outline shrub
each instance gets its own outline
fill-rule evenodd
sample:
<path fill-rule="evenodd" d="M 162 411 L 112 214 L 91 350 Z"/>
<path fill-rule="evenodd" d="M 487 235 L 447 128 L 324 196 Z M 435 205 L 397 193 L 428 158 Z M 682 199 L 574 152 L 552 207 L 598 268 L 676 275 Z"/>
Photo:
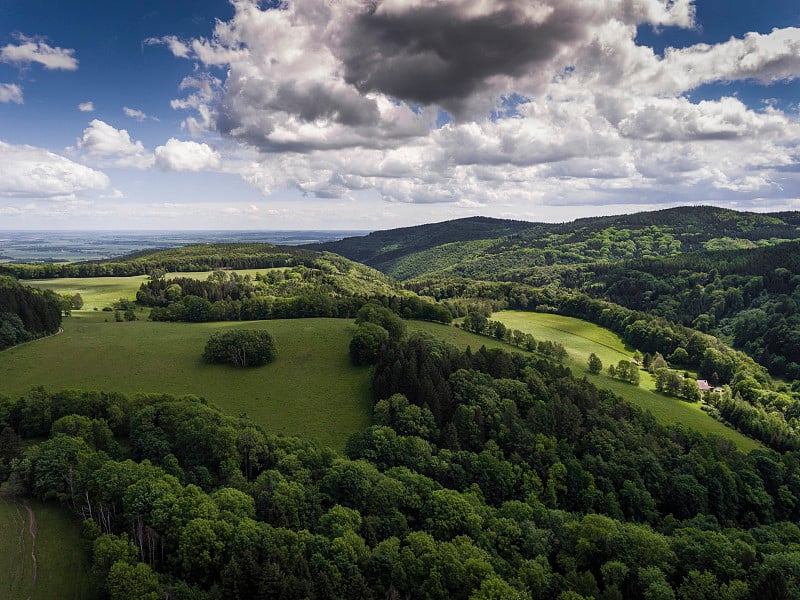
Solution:
<path fill-rule="evenodd" d="M 206 344 L 203 357 L 207 362 L 230 364 L 239 367 L 260 366 L 268 363 L 275 359 L 275 350 L 273 338 L 268 332 L 261 330 L 231 330 L 212 334 Z"/>
<path fill-rule="evenodd" d="M 358 327 L 356 332 L 350 343 L 350 356 L 353 364 L 357 366 L 362 365 L 368 365 L 376 363 L 383 348 L 389 341 L 390 335 L 384 327 L 371 322 L 362 322 Z"/>

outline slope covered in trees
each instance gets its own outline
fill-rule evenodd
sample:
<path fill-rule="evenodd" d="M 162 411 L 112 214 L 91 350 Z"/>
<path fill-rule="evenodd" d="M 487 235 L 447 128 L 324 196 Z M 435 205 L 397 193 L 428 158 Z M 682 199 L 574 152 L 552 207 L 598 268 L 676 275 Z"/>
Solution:
<path fill-rule="evenodd" d="M 584 288 L 593 295 L 603 297 L 628 307 L 654 313 L 674 321 L 725 337 L 735 346 L 746 351 L 774 373 L 800 379 L 800 317 L 797 312 L 800 299 L 800 242 L 791 242 L 758 249 L 693 253 L 668 258 L 631 261 L 615 265 L 595 265 L 588 270 L 590 284 Z"/>
<path fill-rule="evenodd" d="M 244 269 L 286 267 L 303 265 L 312 267 L 321 259 L 322 255 L 318 252 L 291 246 L 279 246 L 262 243 L 228 243 L 224 244 L 196 244 L 165 250 L 139 252 L 111 261 L 44 264 L 0 264 L 0 273 L 6 273 L 22 279 L 43 279 L 61 277 L 91 277 L 149 275 L 155 272 L 185 272 L 208 271 L 219 269 Z M 340 257 L 329 256 L 329 262 L 345 261 Z"/>
<path fill-rule="evenodd" d="M 684 598 L 767 599 L 789 598 L 800 582 L 800 473 L 797 453 L 755 452 L 745 457 L 720 440 L 706 439 L 682 428 L 666 429 L 613 395 L 575 378 L 563 367 L 498 351 L 463 352 L 429 339 L 414 337 L 388 347 L 375 370 L 374 426 L 351 438 L 344 457 L 297 439 L 268 435 L 244 418 L 226 417 L 196 398 L 34 390 L 18 400 L 0 400 L 0 429 L 16 450 L 0 459 L 2 474 L 16 492 L 62 503 L 82 516 L 99 593 L 115 599 L 172 597 L 202 600 L 260 598 L 419 598 L 472 600 L 554 598 Z M 126 435 L 131 456 L 127 457 L 115 440 Z M 20 439 L 45 438 L 34 444 L 19 444 Z"/>
<path fill-rule="evenodd" d="M 323 253 L 310 265 L 270 269 L 262 273 L 240 275 L 235 271 L 214 270 L 205 280 L 191 277 L 176 277 L 166 278 L 161 274 L 154 274 L 142 284 L 136 295 L 137 303 L 152 307 L 150 319 L 160 321 L 187 321 L 192 322 L 317 317 L 331 317 L 350 318 L 370 299 L 377 299 L 405 317 L 449 323 L 452 317 L 447 309 L 427 299 L 422 299 L 412 292 L 401 289 L 399 285 L 388 277 L 370 268 L 329 253 Z"/>
<path fill-rule="evenodd" d="M 668 256 L 697 250 L 754 247 L 799 237 L 800 213 L 761 214 L 698 206 L 669 209 L 626 215 L 580 219 L 567 223 L 499 222 L 513 224 L 513 230 L 485 227 L 486 219 L 476 218 L 377 232 L 364 237 L 351 238 L 318 246 L 362 262 L 401 279 L 437 274 L 487 279 L 501 278 L 523 270 L 546 266 L 579 264 L 651 256 Z"/>
<path fill-rule="evenodd" d="M 335 242 L 311 245 L 306 248 L 328 250 L 391 274 L 392 266 L 397 262 L 408 256 L 446 244 L 500 238 L 529 228 L 531 224 L 523 221 L 502 220 L 483 217 L 473 217 L 426 225 L 372 232 L 366 236 L 346 238 Z"/>
<path fill-rule="evenodd" d="M 458 279 L 521 282 L 535 287 L 550 286 L 573 289 L 637 310 L 650 312 L 674 322 L 714 334 L 751 355 L 774 374 L 800 378 L 800 318 L 797 311 L 800 294 L 800 213 L 788 212 L 769 214 L 748 213 L 710 207 L 681 207 L 662 211 L 583 219 L 561 224 L 533 224 L 500 238 L 475 238 L 468 242 L 448 243 L 445 236 L 438 245 L 414 245 L 421 232 L 433 226 L 439 234 L 448 224 L 390 231 L 371 234 L 404 250 L 401 256 L 373 248 L 376 254 L 358 256 L 401 280 L 411 280 L 413 289 L 420 289 L 420 283 L 436 282 L 441 286 Z M 345 256 L 351 249 L 367 242 L 367 238 L 352 238 L 336 243 Z"/>
<path fill-rule="evenodd" d="M 0 350 L 45 335 L 55 333 L 61 324 L 62 298 L 52 292 L 38 290 L 22 285 L 11 277 L 0 276 Z"/>

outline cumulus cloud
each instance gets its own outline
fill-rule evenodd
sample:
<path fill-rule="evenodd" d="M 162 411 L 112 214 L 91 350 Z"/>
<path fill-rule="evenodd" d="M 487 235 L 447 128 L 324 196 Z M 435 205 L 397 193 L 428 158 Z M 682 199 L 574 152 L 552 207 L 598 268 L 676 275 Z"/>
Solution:
<path fill-rule="evenodd" d="M 88 102 L 79 103 L 78 108 L 81 112 L 93 112 L 95 109 L 94 105 L 92 101 L 86 101 Z"/>
<path fill-rule="evenodd" d="M 92 190 L 102 190 L 109 186 L 109 179 L 104 173 L 74 162 L 65 157 L 40 148 L 24 145 L 13 145 L 0 141 L 0 196 L 34 198 L 57 199 Z"/>
<path fill-rule="evenodd" d="M 12 103 L 21 104 L 24 102 L 22 89 L 19 85 L 15 84 L 0 83 L 0 103 Z"/>
<path fill-rule="evenodd" d="M 156 165 L 163 170 L 172 171 L 198 171 L 219 169 L 221 165 L 221 158 L 219 153 L 204 143 L 199 143 L 191 141 L 181 141 L 171 137 L 165 145 L 157 147 L 155 151 Z"/>
<path fill-rule="evenodd" d="M 75 51 L 71 49 L 66 49 L 59 47 L 52 47 L 41 39 L 17 34 L 18 44 L 9 44 L 0 49 L 0 61 L 18 66 L 26 66 L 32 63 L 37 63 L 49 70 L 66 70 L 73 71 L 78 69 L 78 60 L 74 57 Z"/>
<path fill-rule="evenodd" d="M 180 84 L 184 96 L 173 100 L 171 108 L 189 112 L 183 125 L 193 137 L 213 132 L 256 152 L 232 169 L 265 194 L 286 186 L 320 198 L 345 197 L 370 189 L 389 201 L 480 206 L 534 203 L 642 203 L 641 198 L 717 198 L 723 193 L 770 195 L 797 182 L 786 170 L 797 167 L 800 129 L 797 118 L 774 107 L 752 107 L 731 96 L 694 101 L 687 94 L 704 84 L 747 80 L 767 85 L 800 77 L 800 29 L 786 28 L 763 34 L 753 33 L 718 44 L 698 44 L 659 53 L 636 42 L 639 26 L 695 28 L 694 0 L 393 0 L 285 1 L 278 8 L 253 0 L 236 0 L 232 19 L 218 22 L 212 37 L 189 40 L 167 37 L 145 42 L 165 45 L 177 56 L 200 66 Z M 175 170 L 218 169 L 221 156 L 206 145 L 171 140 L 155 151 L 159 167 Z"/>
<path fill-rule="evenodd" d="M 123 167 L 146 168 L 152 166 L 154 159 L 153 155 L 146 151 L 141 141 L 133 141 L 128 131 L 124 129 L 117 129 L 102 120 L 94 119 L 84 131 L 82 136 L 78 138 L 76 144 L 79 149 L 90 157 L 111 165 Z"/>
<path fill-rule="evenodd" d="M 157 122 L 159 119 L 148 115 L 144 112 L 140 110 L 124 106 L 123 109 L 123 113 L 127 116 L 141 122 L 147 119 L 151 119 Z"/>

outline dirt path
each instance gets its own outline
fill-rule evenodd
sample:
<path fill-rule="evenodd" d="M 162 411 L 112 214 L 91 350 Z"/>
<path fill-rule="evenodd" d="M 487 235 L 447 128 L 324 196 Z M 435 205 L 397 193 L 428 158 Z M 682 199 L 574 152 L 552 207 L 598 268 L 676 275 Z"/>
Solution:
<path fill-rule="evenodd" d="M 25 345 L 36 342 L 53 337 L 60 334 L 64 332 L 63 327 L 59 327 L 57 332 L 52 334 L 31 340 L 0 350 L 0 352 L 8 350 L 15 348 L 18 348 Z"/>
<path fill-rule="evenodd" d="M 38 527 L 35 515 L 27 501 L 28 500 L 23 500 L 23 505 L 28 513 L 29 523 L 29 533 L 31 537 L 31 557 L 33 569 L 32 572 L 32 586 L 27 600 L 31 600 L 36 591 L 38 576 L 38 560 L 35 553 L 36 541 Z"/>

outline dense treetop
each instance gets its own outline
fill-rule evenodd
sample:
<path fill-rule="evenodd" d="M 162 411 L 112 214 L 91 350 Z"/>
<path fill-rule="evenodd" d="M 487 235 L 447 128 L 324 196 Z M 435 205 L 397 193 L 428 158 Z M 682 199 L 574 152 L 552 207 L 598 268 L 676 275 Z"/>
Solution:
<path fill-rule="evenodd" d="M 13 278 L 0 275 L 0 350 L 31 339 L 56 332 L 61 324 L 61 318 L 63 299 L 53 292 L 43 291 L 22 285 Z"/>

